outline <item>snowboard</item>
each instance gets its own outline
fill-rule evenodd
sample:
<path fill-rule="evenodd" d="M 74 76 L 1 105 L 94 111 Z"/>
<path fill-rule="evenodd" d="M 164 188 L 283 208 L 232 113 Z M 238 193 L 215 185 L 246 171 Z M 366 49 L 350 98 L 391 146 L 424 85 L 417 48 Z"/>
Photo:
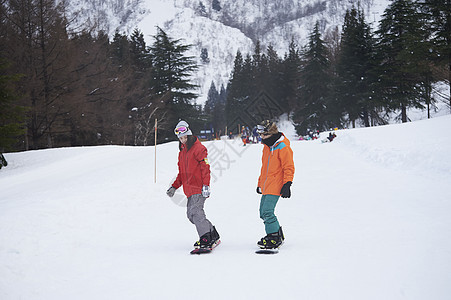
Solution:
<path fill-rule="evenodd" d="M 273 249 L 261 249 L 254 252 L 257 254 L 277 254 L 279 251 L 279 249 L 277 248 Z"/>
<path fill-rule="evenodd" d="M 211 248 L 197 248 L 191 251 L 190 254 L 196 254 L 198 255 L 211 253 L 213 250 L 213 249 L 217 247 L 221 242 L 219 239 Z"/>
<path fill-rule="evenodd" d="M 212 249 L 206 248 L 197 248 L 193 250 L 189 253 L 192 254 L 196 254 L 198 255 L 203 254 L 207 254 L 212 252 Z"/>

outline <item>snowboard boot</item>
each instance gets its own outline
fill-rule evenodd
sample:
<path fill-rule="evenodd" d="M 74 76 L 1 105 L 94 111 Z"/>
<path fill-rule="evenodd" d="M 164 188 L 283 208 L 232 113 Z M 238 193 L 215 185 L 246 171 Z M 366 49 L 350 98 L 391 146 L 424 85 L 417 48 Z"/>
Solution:
<path fill-rule="evenodd" d="M 196 241 L 193 246 L 194 246 L 194 249 L 196 249 L 200 248 L 200 241 Z"/>
<path fill-rule="evenodd" d="M 279 231 L 278 231 L 280 238 L 281 236 L 282 242 L 283 243 L 285 239 L 282 229 L 281 225 L 279 228 Z"/>
<path fill-rule="evenodd" d="M 284 241 L 284 235 L 281 227 L 280 226 L 278 232 L 268 234 L 259 241 L 258 240 L 257 244 L 261 249 L 275 249 L 280 247 Z"/>
<path fill-rule="evenodd" d="M 219 241 L 220 237 L 220 236 L 217 231 L 215 227 L 216 226 L 213 226 L 213 230 L 211 232 L 213 243 L 217 243 Z"/>
<path fill-rule="evenodd" d="M 220 237 L 214 226 L 213 225 L 213 230 L 201 236 L 199 242 L 196 242 L 194 246 L 196 247 L 196 244 L 199 243 L 199 248 L 204 248 L 211 249 L 215 247 L 216 245 L 220 243 L 219 237 L 220 239 Z"/>

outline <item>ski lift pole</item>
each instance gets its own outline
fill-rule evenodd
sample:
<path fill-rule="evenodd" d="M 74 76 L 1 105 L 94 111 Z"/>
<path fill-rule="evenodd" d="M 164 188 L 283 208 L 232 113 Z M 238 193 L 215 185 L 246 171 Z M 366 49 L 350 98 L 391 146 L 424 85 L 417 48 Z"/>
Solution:
<path fill-rule="evenodd" d="M 154 170 L 154 183 L 156 183 L 157 179 L 157 119 L 155 119 L 155 138 L 154 147 L 155 153 Z"/>

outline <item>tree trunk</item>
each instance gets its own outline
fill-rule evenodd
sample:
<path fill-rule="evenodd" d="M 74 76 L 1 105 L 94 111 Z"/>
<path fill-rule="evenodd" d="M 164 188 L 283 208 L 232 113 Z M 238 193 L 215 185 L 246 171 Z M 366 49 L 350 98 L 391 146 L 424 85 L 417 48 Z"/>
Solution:
<path fill-rule="evenodd" d="M 365 127 L 370 127 L 369 115 L 368 110 L 367 108 L 364 108 L 363 113 L 363 118 Z"/>
<path fill-rule="evenodd" d="M 406 123 L 407 121 L 407 112 L 406 105 L 403 103 L 401 107 L 401 115 L 402 123 Z"/>

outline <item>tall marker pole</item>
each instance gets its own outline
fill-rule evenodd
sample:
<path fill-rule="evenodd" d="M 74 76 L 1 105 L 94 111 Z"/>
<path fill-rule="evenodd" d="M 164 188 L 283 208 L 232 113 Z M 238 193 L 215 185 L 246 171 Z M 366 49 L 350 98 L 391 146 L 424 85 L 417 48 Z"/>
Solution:
<path fill-rule="evenodd" d="M 154 183 L 156 183 L 157 179 L 157 119 L 155 119 L 155 141 L 154 146 L 155 150 L 155 154 L 154 171 Z"/>

